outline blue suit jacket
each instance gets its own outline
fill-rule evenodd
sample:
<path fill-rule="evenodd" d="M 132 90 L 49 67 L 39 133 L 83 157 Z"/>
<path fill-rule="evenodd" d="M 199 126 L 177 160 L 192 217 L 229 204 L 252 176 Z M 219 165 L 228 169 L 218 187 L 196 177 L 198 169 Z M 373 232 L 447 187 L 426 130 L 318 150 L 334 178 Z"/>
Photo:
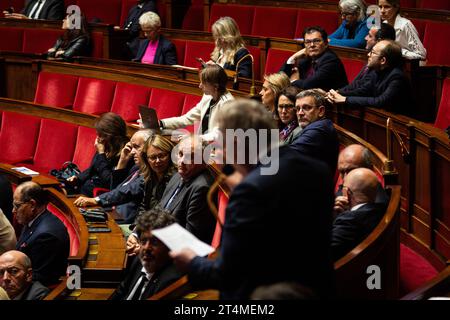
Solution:
<path fill-rule="evenodd" d="M 34 221 L 31 227 L 24 226 L 20 237 L 16 245 L 16 249 L 23 252 L 31 259 L 33 271 L 33 280 L 41 282 L 45 286 L 57 283 L 58 279 L 66 273 L 67 263 L 67 259 L 69 255 L 70 245 L 69 237 L 65 226 L 55 215 L 46 210 Z"/>
<path fill-rule="evenodd" d="M 159 41 L 154 60 L 154 64 L 169 65 L 174 65 L 178 64 L 177 61 L 176 50 L 174 44 L 169 40 L 160 35 L 159 37 Z M 149 39 L 145 39 L 140 41 L 138 51 L 136 57 L 132 60 L 136 62 L 141 62 L 149 43 Z"/>
<path fill-rule="evenodd" d="M 202 257 L 196 257 L 191 262 L 188 275 L 191 283 L 199 287 L 214 287 L 220 289 L 222 299 L 246 299 L 257 286 L 283 281 L 297 281 L 311 288 L 322 298 L 333 293 L 333 271 L 330 256 L 330 244 L 331 216 L 333 204 L 332 175 L 326 164 L 285 146 L 280 148 L 279 159 L 273 159 L 272 165 L 279 167 L 278 173 L 274 175 L 261 175 L 262 166 L 255 168 L 233 191 L 228 203 L 219 256 L 216 260 L 208 260 Z"/>
<path fill-rule="evenodd" d="M 321 119 L 310 124 L 303 129 L 297 137 L 290 145 L 290 147 L 299 151 L 303 154 L 308 155 L 316 159 L 321 160 L 328 164 L 328 165 L 333 175 L 336 170 L 339 150 L 339 145 L 337 133 L 331 120 L 327 119 Z"/>

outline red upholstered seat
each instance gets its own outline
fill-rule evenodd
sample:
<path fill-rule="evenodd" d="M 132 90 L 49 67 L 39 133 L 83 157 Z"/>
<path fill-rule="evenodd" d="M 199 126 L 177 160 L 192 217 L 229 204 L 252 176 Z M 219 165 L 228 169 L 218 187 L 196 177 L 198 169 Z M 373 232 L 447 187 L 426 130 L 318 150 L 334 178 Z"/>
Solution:
<path fill-rule="evenodd" d="M 442 41 L 442 35 L 450 34 L 450 23 L 428 21 L 426 25 L 425 31 L 424 40 L 423 44 L 427 50 L 427 56 L 428 64 L 443 65 L 450 65 L 450 44 L 446 41 Z"/>
<path fill-rule="evenodd" d="M 175 46 L 176 47 L 177 59 L 179 65 L 184 65 L 185 53 L 186 42 L 185 40 L 177 39 L 171 39 L 171 41 Z"/>
<path fill-rule="evenodd" d="M 103 58 L 104 54 L 103 47 L 103 34 L 100 32 L 91 32 L 91 39 L 92 50 L 90 55 L 93 57 L 98 58 Z"/>
<path fill-rule="evenodd" d="M 444 81 L 440 103 L 436 119 L 434 126 L 439 128 L 444 129 L 448 128 L 450 125 L 450 78 L 448 78 L 444 80 Z"/>
<path fill-rule="evenodd" d="M 108 80 L 90 78 L 80 77 L 78 86 L 75 98 L 73 110 L 98 115 L 110 111 L 114 95 L 116 84 L 116 82 Z"/>
<path fill-rule="evenodd" d="M 450 1 L 448 0 L 419 0 L 418 3 L 418 8 L 428 9 L 443 10 L 450 10 Z"/>
<path fill-rule="evenodd" d="M 88 168 L 94 156 L 96 150 L 95 149 L 94 144 L 96 137 L 96 133 L 95 129 L 87 127 L 79 126 L 77 136 L 75 149 L 72 161 L 76 164 L 81 171 L 83 171 Z"/>
<path fill-rule="evenodd" d="M 419 35 L 420 40 L 423 42 L 424 38 L 424 35 L 427 21 L 426 20 L 418 19 L 411 19 L 411 20 L 413 24 L 417 30 Z"/>
<path fill-rule="evenodd" d="M 221 189 L 219 189 L 218 194 L 218 215 L 220 220 L 223 225 L 225 221 L 225 217 L 226 209 L 228 202 L 228 198 L 225 194 Z M 219 223 L 220 222 L 217 222 L 211 245 L 212 247 L 217 248 L 220 246 L 222 229 Z"/>
<path fill-rule="evenodd" d="M 72 108 L 73 105 L 78 84 L 78 77 L 76 76 L 56 73 L 40 72 L 35 96 L 34 103 L 43 104 L 55 107 L 68 108 Z"/>
<path fill-rule="evenodd" d="M 265 68 L 264 73 L 265 74 L 275 73 L 279 71 L 281 67 L 294 52 L 292 51 L 277 49 L 270 48 L 268 51 L 267 55 Z"/>
<path fill-rule="evenodd" d="M 24 1 L 22 0 L 10 0 L 6 1 L 2 1 L 3 6 L 2 7 L 1 9 L 3 10 L 7 8 L 12 7 L 14 8 L 14 12 L 20 12 L 24 7 Z"/>
<path fill-rule="evenodd" d="M 291 8 L 263 7 L 256 7 L 255 10 L 252 31 L 251 35 L 269 37 L 292 38 L 294 37 L 297 17 L 297 9 Z"/>
<path fill-rule="evenodd" d="M 236 22 L 239 27 L 240 33 L 249 35 L 252 31 L 252 28 L 255 8 L 252 6 L 235 5 L 227 4 L 223 4 L 213 3 L 211 7 L 209 25 L 208 30 L 211 31 L 211 27 L 213 23 L 222 17 L 228 16 L 233 18 Z"/>
<path fill-rule="evenodd" d="M 94 0 L 96 1 L 88 0 L 78 0 L 77 3 L 81 10 L 86 16 L 89 23 L 93 18 L 100 19 L 102 23 L 112 24 L 115 25 L 119 25 L 121 16 L 122 0 Z"/>
<path fill-rule="evenodd" d="M 63 30 L 38 29 L 24 28 L 23 47 L 23 52 L 28 53 L 45 53 L 49 48 L 53 47 L 59 36 L 63 35 Z"/>
<path fill-rule="evenodd" d="M 296 28 L 295 33 L 295 38 L 301 38 L 303 32 L 306 27 L 313 26 L 320 26 L 329 34 L 333 33 L 338 27 L 339 19 L 338 13 L 333 11 L 312 10 L 304 9 L 299 9 L 298 12 Z"/>
<path fill-rule="evenodd" d="M 184 93 L 162 89 L 157 88 L 153 88 L 152 91 L 149 103 L 149 107 L 155 108 L 159 119 L 162 119 L 170 117 L 180 116 L 182 111 L 185 95 Z"/>
<path fill-rule="evenodd" d="M 36 151 L 34 156 L 33 167 L 43 173 L 47 173 L 53 169 L 60 169 L 64 162 L 72 160 L 74 153 L 77 137 L 78 128 L 77 125 L 50 119 L 42 119 L 37 145 Z"/>
<path fill-rule="evenodd" d="M 190 110 L 201 100 L 202 96 L 193 95 L 189 94 L 186 94 L 182 110 L 182 114 L 185 114 Z M 196 127 L 195 123 L 194 125 L 188 126 L 184 128 L 184 129 L 189 131 L 194 134 Z"/>
<path fill-rule="evenodd" d="M 182 25 L 182 29 L 185 30 L 204 30 L 203 24 L 204 22 L 203 4 L 191 4 L 186 13 L 183 20 Z"/>
<path fill-rule="evenodd" d="M 50 203 L 47 207 L 48 210 L 54 215 L 63 223 L 67 230 L 69 236 L 70 244 L 70 251 L 69 256 L 73 256 L 77 255 L 79 247 L 80 241 L 78 234 L 77 229 L 65 214 L 63 213 L 57 208 L 51 204 Z"/>
<path fill-rule="evenodd" d="M 22 52 L 23 48 L 23 29 L 17 28 L 4 27 L 0 27 L 0 51 L 11 51 Z"/>
<path fill-rule="evenodd" d="M 349 59 L 345 58 L 341 58 L 341 60 L 344 65 L 345 70 L 348 78 L 350 82 L 356 77 L 361 70 L 366 64 L 365 62 L 358 60 Z"/>
<path fill-rule="evenodd" d="M 247 46 L 247 48 L 252 55 L 254 59 L 254 71 L 255 75 L 254 78 L 259 80 L 260 78 L 261 80 L 261 49 L 258 47 L 251 46 Z"/>
<path fill-rule="evenodd" d="M 132 122 L 136 121 L 139 117 L 139 111 L 138 106 L 142 104 L 143 105 L 148 105 L 151 89 L 143 86 L 125 83 L 118 82 L 116 86 L 115 92 L 112 104 L 111 111 L 116 113 L 120 115 L 125 121 Z"/>
<path fill-rule="evenodd" d="M 205 61 L 210 60 L 210 55 L 214 49 L 214 44 L 211 42 L 197 41 L 193 41 L 187 40 L 186 43 L 185 52 L 184 65 L 186 66 L 200 68 L 200 63 L 195 58 L 201 58 Z"/>
<path fill-rule="evenodd" d="M 4 111 L 2 118 L 2 129 L 0 133 L 0 162 L 15 164 L 18 163 L 31 163 L 35 153 L 36 145 L 40 127 L 41 118 L 15 113 Z M 16 129 L 20 127 L 20 131 Z"/>

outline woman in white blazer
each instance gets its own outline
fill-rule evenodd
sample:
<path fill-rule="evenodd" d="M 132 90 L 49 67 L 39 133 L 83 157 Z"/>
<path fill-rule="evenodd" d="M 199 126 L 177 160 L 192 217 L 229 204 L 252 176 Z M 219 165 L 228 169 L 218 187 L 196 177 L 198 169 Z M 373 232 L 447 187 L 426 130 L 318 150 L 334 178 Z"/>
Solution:
<path fill-rule="evenodd" d="M 217 124 L 216 117 L 218 110 L 224 107 L 227 101 L 234 100 L 234 97 L 227 91 L 226 86 L 228 78 L 223 68 L 216 64 L 208 64 L 202 71 L 200 75 L 200 81 L 199 88 L 202 89 L 204 94 L 200 102 L 188 112 L 182 116 L 169 118 L 161 120 L 161 127 L 164 129 L 179 129 L 198 122 L 197 134 L 202 135 L 205 140 L 210 141 L 214 140 L 215 136 L 214 132 L 217 130 Z"/>

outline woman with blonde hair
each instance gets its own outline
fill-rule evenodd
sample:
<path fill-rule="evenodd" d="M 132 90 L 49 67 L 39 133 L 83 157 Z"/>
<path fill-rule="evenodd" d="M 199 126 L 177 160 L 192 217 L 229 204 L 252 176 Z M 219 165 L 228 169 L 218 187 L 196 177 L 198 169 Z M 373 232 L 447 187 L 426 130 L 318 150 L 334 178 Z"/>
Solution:
<path fill-rule="evenodd" d="M 291 85 L 289 77 L 283 72 L 269 74 L 264 76 L 264 81 L 262 89 L 260 92 L 262 103 L 269 111 L 275 115 L 276 99 L 278 97 L 282 90 Z"/>
<path fill-rule="evenodd" d="M 215 22 L 211 27 L 212 33 L 215 43 L 215 47 L 211 55 L 211 62 L 218 64 L 226 70 L 236 71 L 239 77 L 250 78 L 252 77 L 252 60 L 242 38 L 237 24 L 233 18 L 229 17 L 222 17 Z"/>

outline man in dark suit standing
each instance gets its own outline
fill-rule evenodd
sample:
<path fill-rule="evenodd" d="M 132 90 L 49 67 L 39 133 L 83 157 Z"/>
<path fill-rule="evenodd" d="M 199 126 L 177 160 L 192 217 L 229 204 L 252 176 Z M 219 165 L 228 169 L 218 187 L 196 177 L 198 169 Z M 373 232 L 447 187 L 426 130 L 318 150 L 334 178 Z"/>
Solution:
<path fill-rule="evenodd" d="M 333 271 L 330 256 L 331 211 L 333 202 L 332 175 L 326 164 L 301 153 L 286 146 L 280 148 L 278 158 L 274 149 L 269 162 L 265 165 L 239 161 L 239 156 L 230 157 L 233 161 L 232 165 L 236 171 L 233 178 L 240 175 L 243 179 L 233 190 L 228 203 L 219 255 L 216 260 L 208 260 L 187 249 L 170 253 L 178 267 L 188 272 L 190 283 L 198 287 L 219 288 L 222 299 L 247 299 L 256 287 L 285 281 L 296 282 L 311 289 L 316 297 L 325 298 L 333 293 Z M 263 106 L 256 101 L 240 99 L 227 105 L 218 116 L 219 129 L 225 136 L 225 129 L 260 130 L 274 129 L 273 119 Z M 267 137 L 255 135 L 257 141 L 238 141 L 235 136 L 231 137 L 227 136 L 224 151 L 226 155 L 250 150 L 250 146 L 261 146 Z M 273 174 L 268 174 L 265 170 L 268 166 L 279 169 Z M 258 153 L 268 151 L 261 148 Z M 252 159 L 248 152 L 246 159 Z"/>
<path fill-rule="evenodd" d="M 358 168 L 353 170 L 345 176 L 343 186 L 342 193 L 348 200 L 348 205 L 345 212 L 340 213 L 336 218 L 333 224 L 331 245 L 333 258 L 337 260 L 343 256 L 366 238 L 379 222 L 386 208 L 386 204 L 376 203 L 375 201 L 379 184 L 378 180 L 375 174 L 372 170 L 365 168 Z"/>
<path fill-rule="evenodd" d="M 65 7 L 64 0 L 27 0 L 24 8 L 21 13 L 10 13 L 4 12 L 6 18 L 25 19 L 31 19 L 54 20 L 63 20 L 65 15 Z"/>
<path fill-rule="evenodd" d="M 36 183 L 29 181 L 21 184 L 17 187 L 14 193 L 13 211 L 19 224 L 23 225 L 23 229 L 20 237 L 17 243 L 16 248 L 24 253 L 30 258 L 33 265 L 33 280 L 38 281 L 47 286 L 57 283 L 60 276 L 65 274 L 67 266 L 67 259 L 69 255 L 70 243 L 68 234 L 65 226 L 59 219 L 46 209 L 48 202 L 46 192 Z"/>
<path fill-rule="evenodd" d="M 320 27 L 309 27 L 304 30 L 303 35 L 305 48 L 297 52 L 288 59 L 286 63 L 282 66 L 280 70 L 286 73 L 291 79 L 293 85 L 303 89 L 307 89 L 320 88 L 327 91 L 333 88 L 340 88 L 348 84 L 346 73 L 343 64 L 339 58 L 328 46 L 328 37 L 326 31 Z"/>
<path fill-rule="evenodd" d="M 13 300 L 40 300 L 48 294 L 50 290 L 38 281 L 32 281 L 32 267 L 31 260 L 22 252 L 14 250 L 10 251 L 6 252 L 0 256 L 0 286 L 4 288 L 8 295 Z"/>
<path fill-rule="evenodd" d="M 139 253 L 139 257 L 135 258 L 128 271 L 124 280 L 110 298 L 112 300 L 144 300 L 165 288 L 170 284 L 180 278 L 183 275 L 177 270 L 168 254 L 169 250 L 162 242 L 152 235 L 152 230 L 166 227 L 174 223 L 175 219 L 169 212 L 159 209 L 153 209 L 143 213 L 137 218 L 136 231 L 138 235 L 140 246 Z"/>

